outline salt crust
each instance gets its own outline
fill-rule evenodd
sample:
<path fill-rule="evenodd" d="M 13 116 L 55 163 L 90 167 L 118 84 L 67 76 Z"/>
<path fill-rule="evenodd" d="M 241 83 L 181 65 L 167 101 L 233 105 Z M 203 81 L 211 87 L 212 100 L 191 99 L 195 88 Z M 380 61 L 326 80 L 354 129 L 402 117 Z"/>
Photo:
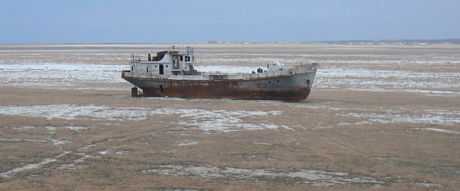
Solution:
<path fill-rule="evenodd" d="M 161 115 L 177 115 L 179 120 L 176 123 L 181 126 L 199 129 L 206 132 L 212 133 L 229 132 L 243 130 L 252 130 L 277 129 L 279 126 L 273 122 L 269 121 L 247 122 L 243 119 L 258 116 L 281 115 L 282 111 L 258 111 L 236 110 L 232 111 L 226 110 L 213 110 L 191 109 L 165 108 L 158 108 L 154 109 L 135 107 L 121 107 L 117 108 L 103 105 L 83 105 L 61 104 L 55 105 L 43 105 L 21 106 L 0 106 L 0 115 L 13 115 L 31 117 L 43 117 L 49 120 L 55 118 L 70 120 L 91 120 L 100 121 L 104 120 L 115 121 L 132 121 L 147 120 L 150 116 Z M 85 129 L 85 127 L 67 127 L 68 129 L 77 130 Z M 288 126 L 282 126 L 286 129 L 290 129 Z"/>
<path fill-rule="evenodd" d="M 331 90 L 337 89 L 354 91 L 401 92 L 405 92 L 423 94 L 435 96 L 456 96 L 460 95 L 460 74 L 452 72 L 428 72 L 389 70 L 379 70 L 349 67 L 329 67 L 329 68 L 319 68 L 313 87 L 322 89 Z M 115 84 L 124 83 L 128 83 L 120 77 L 122 71 L 130 68 L 126 65 L 114 65 L 83 63 L 38 63 L 0 64 L 0 79 L 4 82 L 0 86 L 27 87 L 43 88 L 66 89 L 95 89 L 104 90 L 108 87 L 90 87 L 85 84 L 98 83 L 111 83 Z M 197 66 L 197 70 L 202 72 L 217 73 L 250 73 L 257 70 L 258 66 L 214 66 Z M 259 66 L 263 68 L 266 66 Z"/>
<path fill-rule="evenodd" d="M 160 165 L 153 169 L 142 171 L 145 173 L 149 173 L 162 175 L 179 176 L 196 176 L 211 179 L 229 179 L 246 180 L 260 182 L 272 181 L 275 179 L 283 179 L 287 182 L 293 181 L 299 183 L 310 184 L 314 186 L 326 186 L 338 184 L 353 183 L 360 183 L 376 185 L 384 184 L 384 182 L 379 181 L 371 177 L 352 175 L 340 172 L 330 172 L 322 170 L 307 170 L 303 169 L 292 171 L 286 171 L 271 169 L 249 169 L 226 167 L 221 168 L 207 165 L 202 166 L 188 165 Z"/>

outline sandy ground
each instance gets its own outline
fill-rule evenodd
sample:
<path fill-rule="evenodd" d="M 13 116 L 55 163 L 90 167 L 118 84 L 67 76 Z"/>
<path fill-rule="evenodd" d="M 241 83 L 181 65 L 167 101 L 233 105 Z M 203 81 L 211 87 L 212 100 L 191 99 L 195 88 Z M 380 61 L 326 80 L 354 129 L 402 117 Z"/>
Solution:
<path fill-rule="evenodd" d="M 121 71 L 128 68 L 127 64 L 131 54 L 155 53 L 171 46 L 166 44 L 75 44 L 63 45 L 0 45 L 0 190 L 457 190 L 460 185 L 460 45 L 330 45 L 274 44 L 226 45 L 194 44 L 177 45 L 194 47 L 199 71 L 225 70 L 249 73 L 255 67 L 261 67 L 272 61 L 280 61 L 291 67 L 301 63 L 317 62 L 321 65 L 310 97 L 306 101 L 296 102 L 159 98 L 130 98 L 131 85 L 121 79 Z"/>

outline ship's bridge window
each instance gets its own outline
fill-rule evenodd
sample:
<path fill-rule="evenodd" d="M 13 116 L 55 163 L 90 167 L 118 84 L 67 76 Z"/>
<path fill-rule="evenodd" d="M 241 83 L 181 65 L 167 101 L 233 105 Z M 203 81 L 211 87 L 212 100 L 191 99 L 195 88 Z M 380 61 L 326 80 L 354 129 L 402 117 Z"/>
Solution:
<path fill-rule="evenodd" d="M 185 56 L 185 61 L 190 61 L 190 56 Z"/>
<path fill-rule="evenodd" d="M 180 57 L 180 61 L 183 61 L 183 56 L 178 56 Z"/>

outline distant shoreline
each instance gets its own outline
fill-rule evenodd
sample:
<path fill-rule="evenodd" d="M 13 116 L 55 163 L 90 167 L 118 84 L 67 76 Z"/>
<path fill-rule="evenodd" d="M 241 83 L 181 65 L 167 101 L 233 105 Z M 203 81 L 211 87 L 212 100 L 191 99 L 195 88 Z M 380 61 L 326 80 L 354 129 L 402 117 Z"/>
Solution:
<path fill-rule="evenodd" d="M 143 45 L 160 44 L 158 45 L 167 44 L 165 45 L 172 44 L 351 44 L 349 45 L 360 44 L 364 45 L 369 44 L 369 45 L 390 44 L 450 44 L 460 44 L 460 39 L 388 39 L 384 40 L 348 40 L 326 41 L 309 41 L 287 42 L 261 42 L 239 41 L 221 41 L 211 40 L 204 42 L 176 42 L 164 43 L 166 42 L 158 43 L 153 42 L 149 43 L 138 43 L 134 42 L 130 43 L 123 42 L 101 43 L 47 43 L 0 43 L 0 45 Z"/>

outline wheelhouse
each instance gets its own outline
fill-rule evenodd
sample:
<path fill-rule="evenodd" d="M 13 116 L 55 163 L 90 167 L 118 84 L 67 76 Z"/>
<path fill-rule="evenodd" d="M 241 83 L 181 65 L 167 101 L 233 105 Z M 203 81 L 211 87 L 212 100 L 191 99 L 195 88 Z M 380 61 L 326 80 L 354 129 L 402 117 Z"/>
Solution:
<path fill-rule="evenodd" d="M 197 75 L 198 73 L 194 66 L 194 61 L 193 48 L 189 47 L 182 49 L 176 49 L 173 45 L 169 50 L 156 53 L 155 55 L 148 54 L 147 59 L 143 61 L 142 56 L 136 55 L 131 55 L 130 67 L 130 71 L 134 74 L 143 75 Z"/>

